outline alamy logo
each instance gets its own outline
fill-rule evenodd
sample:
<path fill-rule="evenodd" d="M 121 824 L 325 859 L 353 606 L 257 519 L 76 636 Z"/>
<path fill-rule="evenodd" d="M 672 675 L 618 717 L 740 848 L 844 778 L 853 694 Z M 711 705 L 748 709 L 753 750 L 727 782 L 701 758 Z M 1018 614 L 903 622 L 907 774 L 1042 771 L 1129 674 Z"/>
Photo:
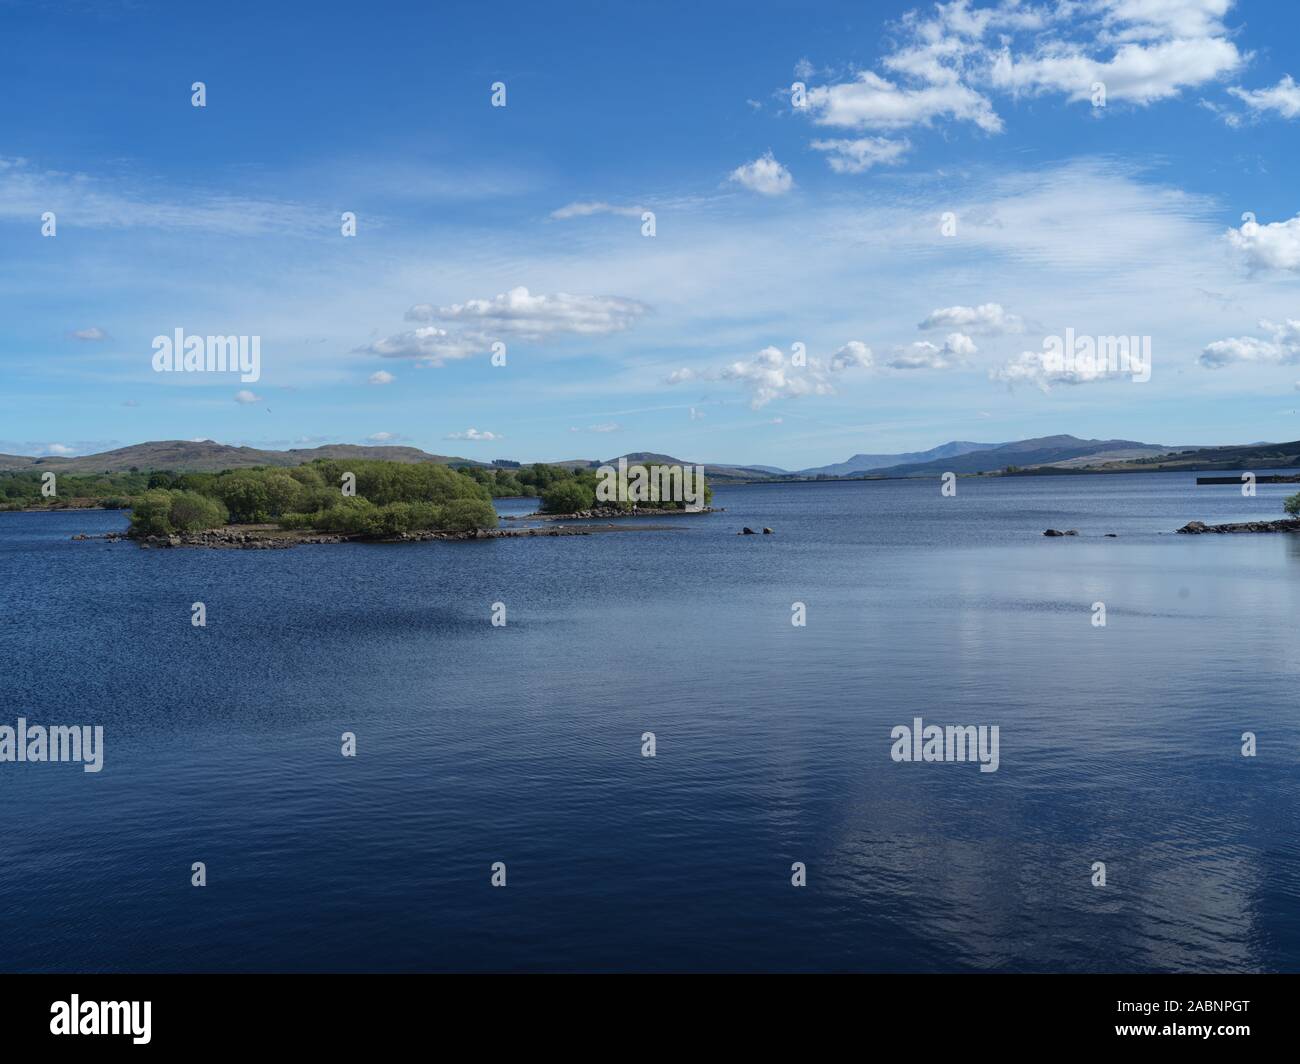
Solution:
<path fill-rule="evenodd" d="M 700 511 L 704 504 L 704 466 L 684 467 L 680 465 L 629 466 L 625 458 L 619 458 L 617 466 L 603 465 L 596 470 L 599 480 L 596 489 L 596 499 L 600 502 L 630 502 L 634 503 L 675 502 L 683 503 L 688 511 Z"/>
<path fill-rule="evenodd" d="M 260 336 L 186 336 L 183 329 L 177 328 L 172 336 L 158 335 L 152 342 L 153 351 L 152 365 L 155 372 L 226 372 L 239 373 L 241 382 L 250 383 L 260 380 Z"/>
<path fill-rule="evenodd" d="M 1073 328 L 1066 328 L 1064 337 L 1052 335 L 1044 338 L 1043 366 L 1048 372 L 1075 374 L 1084 379 L 1092 379 L 1108 375 L 1131 374 L 1134 383 L 1145 383 L 1151 379 L 1151 336 L 1104 336 L 1076 335 Z"/>
<path fill-rule="evenodd" d="M 912 726 L 898 725 L 891 730 L 891 738 L 895 740 L 890 755 L 893 762 L 980 762 L 980 772 L 996 772 L 999 766 L 999 726 L 976 725 L 923 725 L 923 719 L 914 717 Z"/>
<path fill-rule="evenodd" d="M 151 1002 L 115 1001 L 81 1001 L 79 995 L 73 994 L 69 1001 L 56 1001 L 51 1004 L 50 1033 L 56 1035 L 130 1035 L 134 1044 L 148 1044 L 151 1039 Z"/>
<path fill-rule="evenodd" d="M 28 725 L 26 718 L 18 717 L 16 727 L 0 724 L 0 762 L 82 762 L 84 772 L 97 773 L 103 768 L 103 726 L 53 726 Z"/>

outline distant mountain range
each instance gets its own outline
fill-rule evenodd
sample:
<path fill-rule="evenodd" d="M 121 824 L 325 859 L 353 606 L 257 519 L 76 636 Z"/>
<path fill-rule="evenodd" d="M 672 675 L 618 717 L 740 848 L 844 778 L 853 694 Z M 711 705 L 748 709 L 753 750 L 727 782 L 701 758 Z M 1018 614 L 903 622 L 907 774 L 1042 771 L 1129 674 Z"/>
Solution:
<path fill-rule="evenodd" d="M 841 476 L 892 468 L 910 464 L 923 464 L 931 461 L 999 448 L 1004 444 L 952 441 L 926 451 L 894 454 L 856 454 L 844 462 L 801 470 L 799 475 L 810 476 L 824 475 Z"/>
<path fill-rule="evenodd" d="M 972 474 L 1004 472 L 1117 472 L 1170 469 L 1261 469 L 1300 466 L 1300 441 L 1280 444 L 1264 443 L 1222 447 L 1168 446 L 1121 439 L 1099 440 L 1061 435 L 995 444 L 952 441 L 926 451 L 891 454 L 856 454 L 844 462 L 789 473 L 777 467 L 703 462 L 709 477 L 716 482 L 766 482 L 803 479 L 930 476 L 948 472 Z M 279 451 L 226 445 L 210 441 L 163 441 L 138 444 L 97 454 L 76 457 L 0 455 L 0 471 L 51 469 L 80 473 L 168 470 L 179 471 L 211 471 L 258 466 L 294 466 L 322 458 L 380 459 L 407 463 L 428 462 L 458 466 L 490 467 L 492 463 L 455 456 L 435 455 L 413 447 L 336 444 Z M 630 463 L 697 464 L 668 455 L 651 452 L 633 452 L 623 456 Z M 571 468 L 590 468 L 619 461 L 617 457 L 604 460 L 574 459 L 550 463 Z"/>

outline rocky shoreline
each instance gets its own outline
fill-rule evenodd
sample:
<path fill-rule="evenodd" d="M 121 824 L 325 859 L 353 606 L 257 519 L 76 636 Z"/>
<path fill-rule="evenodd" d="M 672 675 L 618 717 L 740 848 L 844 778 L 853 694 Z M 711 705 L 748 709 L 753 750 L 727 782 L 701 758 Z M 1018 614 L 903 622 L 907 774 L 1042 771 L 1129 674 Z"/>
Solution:
<path fill-rule="evenodd" d="M 1179 534 L 1190 534 L 1271 533 L 1275 532 L 1290 533 L 1300 533 L 1300 519 L 1285 518 L 1276 520 L 1209 525 L 1199 521 L 1192 521 L 1175 531 Z"/>
<path fill-rule="evenodd" d="M 304 544 L 373 543 L 406 543 L 436 541 L 462 541 L 555 536 L 582 536 L 605 532 L 634 531 L 672 531 L 672 526 L 658 525 L 616 526 L 597 526 L 514 529 L 478 529 L 459 532 L 431 531 L 406 532 L 391 536 L 381 536 L 284 530 L 274 526 L 230 527 L 201 532 L 134 537 L 125 532 L 112 532 L 99 535 L 78 534 L 70 538 L 75 541 L 101 540 L 136 542 L 141 548 L 282 549 Z"/>

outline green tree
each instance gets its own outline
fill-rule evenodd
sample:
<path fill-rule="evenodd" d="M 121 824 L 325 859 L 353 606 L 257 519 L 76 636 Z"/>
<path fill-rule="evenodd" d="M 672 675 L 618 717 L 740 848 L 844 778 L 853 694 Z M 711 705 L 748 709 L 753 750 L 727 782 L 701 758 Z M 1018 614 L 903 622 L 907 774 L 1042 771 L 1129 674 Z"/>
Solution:
<path fill-rule="evenodd" d="M 171 500 L 169 518 L 172 528 L 177 532 L 198 531 L 216 528 L 226 523 L 228 516 L 225 506 L 218 500 L 195 492 L 181 491 L 171 493 Z"/>
<path fill-rule="evenodd" d="M 498 523 L 498 518 L 494 508 L 489 500 L 477 498 L 462 498 L 450 501 L 442 508 L 441 521 L 441 529 L 449 531 L 466 531 L 478 528 L 496 528 Z"/>
<path fill-rule="evenodd" d="M 544 513 L 565 514 L 591 509 L 595 503 L 595 494 L 593 489 L 575 479 L 559 480 L 545 489 L 541 497 L 541 508 Z"/>
<path fill-rule="evenodd" d="M 146 492 L 134 500 L 131 516 L 131 534 L 140 536 L 151 535 L 170 535 L 173 531 L 170 519 L 172 495 L 169 491 L 159 489 Z"/>
<path fill-rule="evenodd" d="M 1300 518 L 1300 492 L 1285 499 L 1283 504 L 1285 511 L 1293 517 Z"/>

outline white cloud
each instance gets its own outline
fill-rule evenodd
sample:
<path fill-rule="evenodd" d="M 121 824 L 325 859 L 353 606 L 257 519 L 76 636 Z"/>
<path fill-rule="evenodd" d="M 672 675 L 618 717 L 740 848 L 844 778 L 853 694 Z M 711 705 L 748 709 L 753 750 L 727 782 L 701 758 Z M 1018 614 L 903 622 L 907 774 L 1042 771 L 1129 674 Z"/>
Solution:
<path fill-rule="evenodd" d="M 1208 344 L 1201 353 L 1199 360 L 1202 365 L 1212 369 L 1236 363 L 1252 362 L 1292 364 L 1300 362 L 1300 320 L 1287 319 L 1281 323 L 1264 320 L 1259 321 L 1259 328 L 1269 335 L 1263 339 L 1253 336 L 1228 338 Z"/>
<path fill-rule="evenodd" d="M 707 415 L 693 406 L 689 408 L 689 419 L 692 421 L 701 420 Z"/>
<path fill-rule="evenodd" d="M 1300 269 L 1300 214 L 1288 220 L 1261 225 L 1252 221 L 1245 222 L 1239 229 L 1230 229 L 1227 234 L 1228 241 L 1240 252 L 1251 269 L 1269 269 L 1292 270 Z"/>
<path fill-rule="evenodd" d="M 832 374 L 855 368 L 871 368 L 872 350 L 860 341 L 850 341 L 835 352 L 827 363 L 816 357 L 807 358 L 806 365 L 796 366 L 779 348 L 768 346 L 750 358 L 736 360 L 716 370 L 702 371 L 686 368 L 674 371 L 667 376 L 666 383 L 673 384 L 705 379 L 737 383 L 751 392 L 751 408 L 757 410 L 775 400 L 817 395 L 830 395 L 836 392 L 831 379 Z"/>
<path fill-rule="evenodd" d="M 600 424 L 592 425 L 588 427 L 588 431 L 601 434 L 606 434 L 620 431 L 622 427 L 619 423 L 602 423 Z"/>
<path fill-rule="evenodd" d="M 457 432 L 446 435 L 443 439 L 477 442 L 492 442 L 504 439 L 502 435 L 488 431 L 481 431 L 471 427 L 463 432 Z"/>
<path fill-rule="evenodd" d="M 449 361 L 463 359 L 487 351 L 490 343 L 485 337 L 455 333 L 435 326 L 425 326 L 413 330 L 392 335 L 355 349 L 356 353 L 362 353 L 390 359 L 418 359 L 424 365 L 438 367 Z"/>
<path fill-rule="evenodd" d="M 532 295 L 526 287 L 519 286 L 489 299 L 473 299 L 463 303 L 440 307 L 435 313 L 438 320 L 468 323 L 487 334 L 511 334 L 534 339 L 560 334 L 603 335 L 625 330 L 649 310 L 645 305 L 630 299 L 605 296 L 573 295 L 564 293 Z"/>
<path fill-rule="evenodd" d="M 1272 88 L 1257 90 L 1246 90 L 1240 87 L 1229 88 L 1228 92 L 1241 100 L 1255 113 L 1273 111 L 1285 119 L 1300 117 L 1300 88 L 1290 75 L 1286 75 Z"/>
<path fill-rule="evenodd" d="M 832 372 L 837 372 L 852 368 L 871 368 L 873 364 L 873 353 L 867 345 L 859 341 L 850 341 L 832 354 L 830 361 L 830 368 Z"/>
<path fill-rule="evenodd" d="M 1127 101 L 1144 105 L 1223 78 L 1242 67 L 1248 57 L 1239 52 L 1222 20 L 1233 0 L 1062 0 L 1037 4 L 1005 0 L 993 6 L 974 8 L 965 0 L 935 5 L 932 15 L 911 10 L 896 25 L 898 45 L 879 62 L 889 76 L 870 70 L 807 90 L 805 112 L 816 124 L 853 129 L 895 130 L 944 122 L 970 123 L 987 133 L 1001 133 L 1004 124 L 994 108 L 991 94 L 1062 94 L 1070 101 L 1090 100 L 1097 81 L 1105 85 L 1107 101 Z M 1290 96 L 1284 84 L 1247 101 L 1254 106 L 1285 105 Z M 865 165 L 882 162 L 868 153 Z"/>
<path fill-rule="evenodd" d="M 388 432 L 377 432 L 367 437 L 367 442 L 378 444 L 384 444 L 396 441 L 402 438 L 399 434 Z"/>
<path fill-rule="evenodd" d="M 794 187 L 794 181 L 788 169 L 773 157 L 772 151 L 768 151 L 761 157 L 736 168 L 730 175 L 731 180 L 754 192 L 767 196 L 778 196 L 789 192 Z"/>
<path fill-rule="evenodd" d="M 72 338 L 84 341 L 96 342 L 106 340 L 108 336 L 105 330 L 97 326 L 76 330 L 70 334 Z"/>
<path fill-rule="evenodd" d="M 955 80 L 908 89 L 868 71 L 861 71 L 854 81 L 812 88 L 807 91 L 807 108 L 816 124 L 856 129 L 898 129 L 920 124 L 928 124 L 937 118 L 971 122 L 988 133 L 1001 132 L 1002 123 L 986 96 Z"/>
<path fill-rule="evenodd" d="M 1049 392 L 1053 385 L 1078 385 L 1097 382 L 1114 378 L 1105 360 L 1095 360 L 1090 363 L 1085 360 L 1067 367 L 1064 363 L 1057 365 L 1049 361 L 1047 352 L 1026 351 L 989 373 L 990 379 L 1013 386 L 1017 384 L 1031 384 L 1045 393 Z"/>
<path fill-rule="evenodd" d="M 1148 44 L 1130 43 L 1122 45 L 1110 58 L 1102 60 L 1087 55 L 1079 46 L 1057 41 L 1041 46 L 1034 58 L 1018 59 L 1006 48 L 991 68 L 993 85 L 1008 92 L 1034 94 L 1058 91 L 1074 102 L 1091 99 L 1094 83 L 1104 84 L 1107 101 L 1128 101 L 1143 105 L 1178 95 L 1185 88 L 1201 85 L 1236 71 L 1245 60 L 1232 43 L 1221 37 L 1192 39 L 1171 39 Z"/>
<path fill-rule="evenodd" d="M 959 305 L 933 310 L 918 324 L 918 328 L 925 330 L 940 328 L 961 328 L 992 335 L 1023 332 L 1025 323 L 1017 316 L 1009 313 L 1000 304 L 992 302 L 975 306 Z"/>
<path fill-rule="evenodd" d="M 833 171 L 840 173 L 862 173 L 878 165 L 896 165 L 912 147 L 907 139 L 893 140 L 881 137 L 864 137 L 856 139 L 815 140 L 810 143 L 813 149 L 829 153 L 826 160 Z"/>
<path fill-rule="evenodd" d="M 386 385 L 391 383 L 396 379 L 394 375 L 386 371 L 380 370 L 370 376 L 369 383 L 376 385 Z"/>
<path fill-rule="evenodd" d="M 245 389 L 237 392 L 234 398 L 236 402 L 242 405 L 248 405 L 261 402 L 261 398 L 253 392 Z"/>
<path fill-rule="evenodd" d="M 894 355 L 886 364 L 889 368 L 902 370 L 923 369 L 947 369 L 963 359 L 976 353 L 978 349 L 970 337 L 961 333 L 950 333 L 941 347 L 928 341 L 918 341 L 896 349 Z"/>
<path fill-rule="evenodd" d="M 564 220 L 601 214 L 610 214 L 640 218 L 646 208 L 638 206 L 620 206 L 601 201 L 581 201 L 568 204 L 551 212 L 550 217 L 557 220 Z"/>

